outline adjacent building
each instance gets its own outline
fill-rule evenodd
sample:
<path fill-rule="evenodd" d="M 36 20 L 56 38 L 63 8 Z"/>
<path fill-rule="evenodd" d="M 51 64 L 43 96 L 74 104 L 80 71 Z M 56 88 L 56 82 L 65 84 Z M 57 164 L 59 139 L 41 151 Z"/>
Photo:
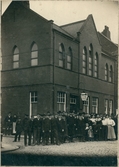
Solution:
<path fill-rule="evenodd" d="M 13 1 L 9 6 L 2 16 L 2 117 L 4 118 L 8 112 L 22 116 L 26 113 L 30 115 L 35 115 L 38 113 L 42 114 L 47 112 L 56 113 L 57 111 L 74 112 L 97 113 L 101 114 L 105 113 L 110 114 L 116 114 L 117 104 L 117 54 L 118 48 L 116 44 L 111 41 L 109 28 L 106 25 L 103 33 L 97 32 L 94 20 L 92 15 L 90 15 L 84 20 L 61 26 L 56 25 L 52 20 L 47 20 L 30 9 L 28 1 Z M 88 93 L 88 98 L 83 102 L 81 98 L 81 93 Z"/>

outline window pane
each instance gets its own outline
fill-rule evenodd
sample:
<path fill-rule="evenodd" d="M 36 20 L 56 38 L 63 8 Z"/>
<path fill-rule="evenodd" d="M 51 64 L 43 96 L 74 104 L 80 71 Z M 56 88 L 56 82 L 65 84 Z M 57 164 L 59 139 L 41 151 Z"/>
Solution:
<path fill-rule="evenodd" d="M 35 52 L 31 52 L 31 58 L 37 58 L 38 56 L 38 51 L 33 51 Z"/>
<path fill-rule="evenodd" d="M 71 56 L 67 56 L 67 61 L 70 62 L 71 62 Z"/>
<path fill-rule="evenodd" d="M 63 60 L 61 59 L 63 59 L 63 54 L 61 53 L 59 53 L 59 59 Z"/>
<path fill-rule="evenodd" d="M 86 74 L 86 70 L 87 69 L 83 68 L 83 73 Z"/>
<path fill-rule="evenodd" d="M 14 54 L 19 54 L 19 51 L 17 47 L 16 47 L 14 51 Z"/>
<path fill-rule="evenodd" d="M 38 48 L 36 44 L 34 44 L 32 48 L 32 51 L 34 51 L 38 50 Z"/>
<path fill-rule="evenodd" d="M 92 69 L 92 64 L 89 64 L 89 69 Z"/>
<path fill-rule="evenodd" d="M 63 61 L 61 60 L 59 60 L 59 66 L 62 67 L 63 67 Z"/>
<path fill-rule="evenodd" d="M 71 64 L 69 63 L 67 63 L 67 69 L 71 69 Z"/>
<path fill-rule="evenodd" d="M 91 76 L 92 75 L 92 71 L 90 69 L 89 71 L 89 75 Z"/>
<path fill-rule="evenodd" d="M 83 61 L 83 67 L 86 67 L 86 62 Z"/>
<path fill-rule="evenodd" d="M 19 68 L 19 62 L 13 62 L 13 68 Z"/>
<path fill-rule="evenodd" d="M 92 63 L 92 59 L 93 58 L 89 57 L 89 63 Z"/>
<path fill-rule="evenodd" d="M 31 62 L 31 66 L 35 66 L 38 65 L 38 59 L 32 59 Z"/>
<path fill-rule="evenodd" d="M 83 55 L 83 60 L 86 60 L 86 55 Z"/>
<path fill-rule="evenodd" d="M 13 55 L 13 61 L 18 61 L 19 59 L 19 54 L 15 54 L 17 55 Z"/>

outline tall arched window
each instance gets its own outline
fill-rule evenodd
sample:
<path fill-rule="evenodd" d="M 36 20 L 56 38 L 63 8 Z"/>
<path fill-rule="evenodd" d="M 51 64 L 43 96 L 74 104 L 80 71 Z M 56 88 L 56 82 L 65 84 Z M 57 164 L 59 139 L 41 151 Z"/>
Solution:
<path fill-rule="evenodd" d="M 59 44 L 59 65 L 60 67 L 64 67 L 65 63 L 64 59 L 65 61 L 65 51 L 64 46 L 61 42 L 61 44 Z"/>
<path fill-rule="evenodd" d="M 15 46 L 13 52 L 13 68 L 19 68 L 19 50 L 17 46 Z"/>
<path fill-rule="evenodd" d="M 89 75 L 92 76 L 93 70 L 93 48 L 91 44 L 89 47 Z"/>
<path fill-rule="evenodd" d="M 109 82 L 112 82 L 113 80 L 113 71 L 112 66 L 110 66 L 109 73 Z"/>
<path fill-rule="evenodd" d="M 105 81 L 108 81 L 108 64 L 106 64 L 105 67 Z"/>
<path fill-rule="evenodd" d="M 94 59 L 94 77 L 98 77 L 98 53 L 96 52 Z"/>
<path fill-rule="evenodd" d="M 82 61 L 82 73 L 85 74 L 87 73 L 87 51 L 85 46 L 83 50 Z"/>
<path fill-rule="evenodd" d="M 38 65 L 38 47 L 36 43 L 33 43 L 31 49 L 31 66 L 35 66 Z"/>
<path fill-rule="evenodd" d="M 69 47 L 67 57 L 67 69 L 71 70 L 72 68 L 72 51 L 71 47 Z"/>

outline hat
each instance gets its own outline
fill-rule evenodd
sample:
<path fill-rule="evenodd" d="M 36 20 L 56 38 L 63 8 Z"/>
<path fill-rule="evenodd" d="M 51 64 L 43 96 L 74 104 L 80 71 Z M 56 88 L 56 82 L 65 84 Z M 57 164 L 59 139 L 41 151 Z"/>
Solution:
<path fill-rule="evenodd" d="M 25 114 L 25 116 L 28 116 L 28 114 Z"/>

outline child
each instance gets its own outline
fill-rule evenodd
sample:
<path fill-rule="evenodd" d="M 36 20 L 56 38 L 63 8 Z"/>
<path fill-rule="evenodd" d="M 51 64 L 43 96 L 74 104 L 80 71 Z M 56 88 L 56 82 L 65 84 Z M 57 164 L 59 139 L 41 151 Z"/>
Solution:
<path fill-rule="evenodd" d="M 85 141 L 88 141 L 88 135 L 89 125 L 90 124 L 86 123 L 85 132 Z"/>
<path fill-rule="evenodd" d="M 16 123 L 16 129 L 15 127 L 16 132 L 14 141 L 12 142 L 16 142 L 17 141 L 17 137 L 19 142 L 20 142 L 20 140 L 22 129 L 22 122 L 20 117 L 19 117 Z"/>
<path fill-rule="evenodd" d="M 88 133 L 88 135 L 89 141 L 93 141 L 94 138 L 92 126 L 89 126 Z"/>

